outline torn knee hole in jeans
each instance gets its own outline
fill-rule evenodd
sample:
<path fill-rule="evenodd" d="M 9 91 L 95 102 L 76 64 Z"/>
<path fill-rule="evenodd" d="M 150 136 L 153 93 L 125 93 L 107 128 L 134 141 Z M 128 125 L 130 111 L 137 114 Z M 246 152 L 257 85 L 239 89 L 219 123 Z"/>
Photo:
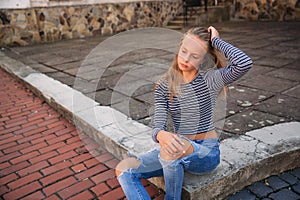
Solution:
<path fill-rule="evenodd" d="M 135 156 L 134 157 L 130 157 L 128 158 L 132 158 L 136 159 L 134 160 L 130 163 L 125 163 L 125 165 L 122 169 L 122 166 L 120 170 L 121 172 L 118 177 L 122 176 L 125 173 L 123 172 L 127 173 L 125 172 L 130 173 L 131 171 L 132 170 L 137 169 L 141 166 L 142 162 L 142 160 Z"/>

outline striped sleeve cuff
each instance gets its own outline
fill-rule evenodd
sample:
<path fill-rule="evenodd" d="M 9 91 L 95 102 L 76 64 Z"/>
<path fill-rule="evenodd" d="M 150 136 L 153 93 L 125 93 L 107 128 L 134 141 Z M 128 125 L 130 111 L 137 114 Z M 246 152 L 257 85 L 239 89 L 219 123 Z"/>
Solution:
<path fill-rule="evenodd" d="M 159 141 L 157 139 L 157 135 L 160 130 L 159 128 L 154 128 L 152 132 L 152 138 L 154 142 L 159 143 Z"/>

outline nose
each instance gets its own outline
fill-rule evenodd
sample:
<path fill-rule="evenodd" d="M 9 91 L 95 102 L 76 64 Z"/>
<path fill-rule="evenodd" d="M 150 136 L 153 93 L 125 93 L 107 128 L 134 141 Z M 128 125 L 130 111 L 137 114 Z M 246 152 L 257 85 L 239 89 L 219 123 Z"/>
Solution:
<path fill-rule="evenodd" d="M 190 55 L 187 54 L 183 56 L 184 61 L 187 63 L 188 63 L 190 59 Z"/>

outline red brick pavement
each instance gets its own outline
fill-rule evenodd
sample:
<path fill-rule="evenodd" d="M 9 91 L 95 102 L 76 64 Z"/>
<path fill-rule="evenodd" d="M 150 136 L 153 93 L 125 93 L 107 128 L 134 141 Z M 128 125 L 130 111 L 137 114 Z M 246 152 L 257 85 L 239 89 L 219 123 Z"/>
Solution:
<path fill-rule="evenodd" d="M 79 135 L 75 127 L 47 104 L 37 97 L 0 68 L 0 195 L 4 199 L 8 200 L 21 199 L 68 199 L 72 200 L 93 199 L 109 200 L 124 199 L 124 194 L 114 174 L 114 167 L 119 161 L 109 153 L 87 137 L 83 137 Z M 143 179 L 143 183 L 153 199 L 163 199 L 163 196 L 158 189 L 147 181 Z"/>

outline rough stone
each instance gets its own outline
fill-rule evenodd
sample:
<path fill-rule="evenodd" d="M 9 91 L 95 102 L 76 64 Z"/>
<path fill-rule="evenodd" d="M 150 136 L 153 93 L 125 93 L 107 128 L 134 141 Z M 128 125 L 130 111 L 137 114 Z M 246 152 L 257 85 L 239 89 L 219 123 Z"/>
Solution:
<path fill-rule="evenodd" d="M 160 12 L 154 8 L 156 6 L 151 2 L 145 2 L 139 6 L 134 2 L 115 3 L 87 4 L 83 6 L 72 5 L 66 6 L 59 5 L 51 7 L 45 7 L 45 5 L 26 9 L 6 10 L 5 15 L 11 19 L 8 24 L 4 24 L 5 29 L 1 29 L 5 31 L 1 38 L 6 38 L 3 43 L 6 45 L 11 45 L 15 44 L 22 45 L 27 45 L 36 42 L 42 42 L 74 38 L 81 38 L 91 36 L 97 33 L 110 35 L 114 33 L 130 29 L 150 26 L 160 26 L 164 25 L 176 15 L 181 7 L 181 2 L 178 0 L 176 1 L 172 1 L 172 7 L 168 1 L 158 1 L 157 4 L 162 8 Z M 18 33 L 26 28 L 35 33 L 35 36 L 28 38 L 25 43 L 21 38 L 22 38 Z M 31 15 L 27 15 L 28 11 L 32 13 Z M 51 4 L 55 4 L 55 1 Z"/>

